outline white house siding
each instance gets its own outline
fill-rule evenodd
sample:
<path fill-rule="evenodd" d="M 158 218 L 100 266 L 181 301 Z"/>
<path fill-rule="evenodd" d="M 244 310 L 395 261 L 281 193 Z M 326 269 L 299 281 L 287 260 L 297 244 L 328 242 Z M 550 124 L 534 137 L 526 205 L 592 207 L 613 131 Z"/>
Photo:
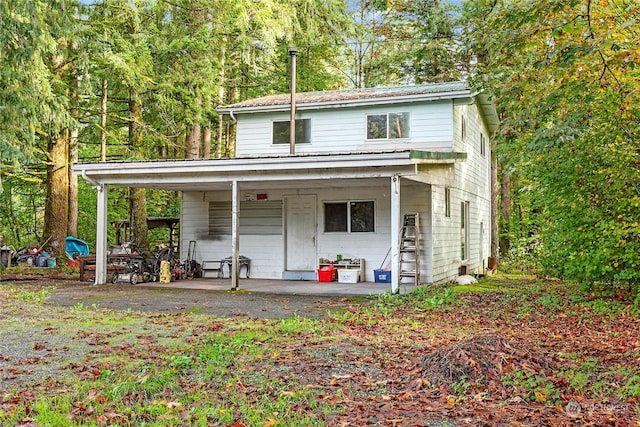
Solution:
<path fill-rule="evenodd" d="M 296 144 L 296 153 L 311 153 L 377 150 L 395 148 L 406 148 L 407 143 L 411 143 L 411 148 L 432 151 L 452 151 L 453 120 L 451 115 L 452 101 L 448 100 L 417 104 L 406 104 L 388 105 L 364 108 L 348 108 L 307 111 L 300 111 L 297 115 L 297 119 L 311 118 L 311 144 Z M 243 142 L 236 145 L 236 156 L 250 156 L 262 154 L 288 154 L 289 144 L 272 145 L 272 120 L 289 120 L 289 113 L 281 113 L 257 113 L 236 115 L 238 122 L 236 140 Z M 394 143 L 366 140 L 366 114 L 387 113 L 393 112 L 410 112 L 410 138 Z"/>
<path fill-rule="evenodd" d="M 384 266 L 383 261 L 390 247 L 390 181 L 381 178 L 379 186 L 304 189 L 299 191 L 289 189 L 265 190 L 258 188 L 242 188 L 241 193 L 268 193 L 269 200 L 282 200 L 295 194 L 306 195 L 315 195 L 317 199 L 317 249 L 316 258 L 335 259 L 337 254 L 341 254 L 343 258 L 361 258 L 365 260 L 365 281 L 374 281 L 373 270 Z M 182 200 L 181 248 L 188 248 L 189 241 L 193 240 L 197 242 L 195 259 L 199 262 L 206 260 L 217 260 L 231 255 L 231 236 L 221 236 L 217 238 L 208 235 L 208 207 L 210 201 L 230 201 L 230 192 L 184 192 Z M 284 268 L 284 235 L 253 236 L 240 234 L 240 254 L 251 259 L 251 276 L 255 278 L 274 279 L 281 279 Z M 358 201 L 371 201 L 375 202 L 375 233 L 324 233 L 323 202 Z M 421 262 L 421 270 L 424 282 L 431 278 L 430 260 L 431 256 L 430 231 L 430 186 L 403 180 L 401 192 L 401 205 L 402 213 L 420 212 L 423 247 Z"/>
<path fill-rule="evenodd" d="M 458 191 L 452 187 L 451 192 L 451 217 L 445 217 L 445 186 L 433 186 L 432 191 L 432 201 L 433 205 L 432 216 L 432 223 L 433 231 L 432 235 L 433 267 L 433 271 L 432 280 L 434 283 L 449 279 L 457 274 L 458 269 L 461 263 L 460 250 L 460 217 L 459 212 L 454 212 L 456 206 L 460 205 L 460 198 L 454 196 Z"/>
<path fill-rule="evenodd" d="M 437 187 L 434 192 L 434 269 L 434 278 L 436 282 L 454 276 L 462 264 L 467 264 L 474 272 L 481 272 L 486 265 L 486 260 L 490 252 L 490 162 L 491 154 L 488 134 L 476 107 L 476 105 L 459 105 L 454 108 L 454 138 L 456 142 L 454 150 L 467 153 L 467 161 L 456 163 L 455 170 L 455 186 L 451 188 L 451 218 L 444 217 L 444 195 L 445 187 Z M 469 256 L 467 260 L 461 260 L 460 236 L 461 206 L 462 201 L 469 201 Z M 481 155 L 480 132 L 485 136 L 485 154 Z M 462 124 L 464 116 L 465 134 L 462 139 Z"/>
<path fill-rule="evenodd" d="M 231 256 L 232 243 L 230 235 L 218 236 L 210 236 L 208 231 L 209 223 L 209 201 L 231 201 L 231 192 L 183 192 L 182 204 L 183 221 L 181 225 L 181 248 L 188 248 L 189 241 L 196 240 L 196 249 L 195 260 L 199 262 L 206 260 L 218 260 Z M 283 251 L 284 245 L 282 235 L 262 235 L 258 236 L 246 235 L 240 235 L 240 255 L 245 256 L 251 259 L 251 276 L 257 278 L 280 279 L 283 266 Z"/>
<path fill-rule="evenodd" d="M 422 184 L 404 180 L 401 186 L 401 220 L 403 219 L 403 215 L 409 213 L 419 213 L 420 227 L 420 283 L 433 283 L 433 242 L 432 219 L 432 186 L 427 184 Z"/>

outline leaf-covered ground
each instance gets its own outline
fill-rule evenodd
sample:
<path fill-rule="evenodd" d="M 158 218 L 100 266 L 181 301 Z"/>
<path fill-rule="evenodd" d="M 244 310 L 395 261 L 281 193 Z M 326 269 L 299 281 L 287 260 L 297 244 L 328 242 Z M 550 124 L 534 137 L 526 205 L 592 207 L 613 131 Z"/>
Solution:
<path fill-rule="evenodd" d="M 639 318 L 629 301 L 580 292 L 576 287 L 560 282 L 500 276 L 470 287 L 426 287 L 405 296 L 386 295 L 351 304 L 320 319 L 297 317 L 282 319 L 226 319 L 200 314 L 158 314 L 102 309 L 96 306 L 58 307 L 47 302 L 50 288 L 0 286 L 0 426 L 81 425 L 306 426 L 378 426 L 550 425 L 565 426 L 640 425 Z M 29 352 L 14 352 L 17 341 L 29 343 Z"/>

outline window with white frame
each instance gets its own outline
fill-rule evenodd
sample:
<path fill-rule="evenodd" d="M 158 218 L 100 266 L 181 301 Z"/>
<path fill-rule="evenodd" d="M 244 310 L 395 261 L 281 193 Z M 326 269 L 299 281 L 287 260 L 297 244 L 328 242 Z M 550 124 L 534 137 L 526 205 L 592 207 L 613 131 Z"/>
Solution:
<path fill-rule="evenodd" d="M 349 232 L 353 233 L 360 232 L 375 232 L 375 210 L 373 201 L 351 201 L 347 202 L 328 202 L 324 203 L 324 232 Z"/>
<path fill-rule="evenodd" d="M 274 121 L 272 131 L 273 144 L 290 144 L 290 126 L 291 128 L 290 120 L 284 121 Z M 310 119 L 295 119 L 295 144 L 310 143 L 311 130 Z"/>
<path fill-rule="evenodd" d="M 378 140 L 399 139 L 408 138 L 410 129 L 410 114 L 407 112 L 398 112 L 396 113 L 370 114 L 366 116 L 367 122 L 367 140 Z"/>
<path fill-rule="evenodd" d="M 480 154 L 483 156 L 487 155 L 486 154 L 486 141 L 485 137 L 483 133 L 480 133 Z"/>

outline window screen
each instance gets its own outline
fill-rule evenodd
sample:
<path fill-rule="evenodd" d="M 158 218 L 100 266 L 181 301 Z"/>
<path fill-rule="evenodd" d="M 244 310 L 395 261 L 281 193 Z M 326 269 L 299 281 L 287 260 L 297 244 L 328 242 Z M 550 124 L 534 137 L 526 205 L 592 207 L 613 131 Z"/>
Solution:
<path fill-rule="evenodd" d="M 350 209 L 351 232 L 374 232 L 374 203 L 370 200 L 365 202 L 350 202 Z"/>
<path fill-rule="evenodd" d="M 290 144 L 290 121 L 273 121 L 273 144 Z M 295 123 L 296 133 L 296 144 L 305 143 L 310 143 L 310 119 L 296 119 Z"/>
<path fill-rule="evenodd" d="M 354 201 L 352 202 L 340 202 L 324 203 L 325 232 L 375 232 L 375 210 L 373 201 Z"/>
<path fill-rule="evenodd" d="M 347 202 L 342 203 L 324 203 L 325 232 L 347 232 Z"/>

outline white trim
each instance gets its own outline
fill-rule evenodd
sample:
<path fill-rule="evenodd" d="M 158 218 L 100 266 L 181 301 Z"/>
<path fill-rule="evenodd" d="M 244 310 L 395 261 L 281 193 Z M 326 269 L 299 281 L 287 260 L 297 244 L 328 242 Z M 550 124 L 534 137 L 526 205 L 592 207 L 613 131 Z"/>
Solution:
<path fill-rule="evenodd" d="M 105 185 L 97 185 L 97 213 L 96 236 L 96 256 L 95 285 L 102 285 L 107 283 L 107 235 L 108 201 L 108 187 Z"/>
<path fill-rule="evenodd" d="M 393 294 L 398 293 L 400 282 L 399 268 L 400 268 L 399 246 L 400 220 L 400 176 L 395 176 L 391 178 L 391 189 L 390 236 L 391 260 L 391 293 Z"/>
<path fill-rule="evenodd" d="M 239 267 L 238 260 L 239 262 L 239 185 L 237 180 L 232 181 L 232 263 L 230 267 L 231 272 L 230 276 L 231 276 L 232 287 L 233 291 L 238 289 Z"/>

